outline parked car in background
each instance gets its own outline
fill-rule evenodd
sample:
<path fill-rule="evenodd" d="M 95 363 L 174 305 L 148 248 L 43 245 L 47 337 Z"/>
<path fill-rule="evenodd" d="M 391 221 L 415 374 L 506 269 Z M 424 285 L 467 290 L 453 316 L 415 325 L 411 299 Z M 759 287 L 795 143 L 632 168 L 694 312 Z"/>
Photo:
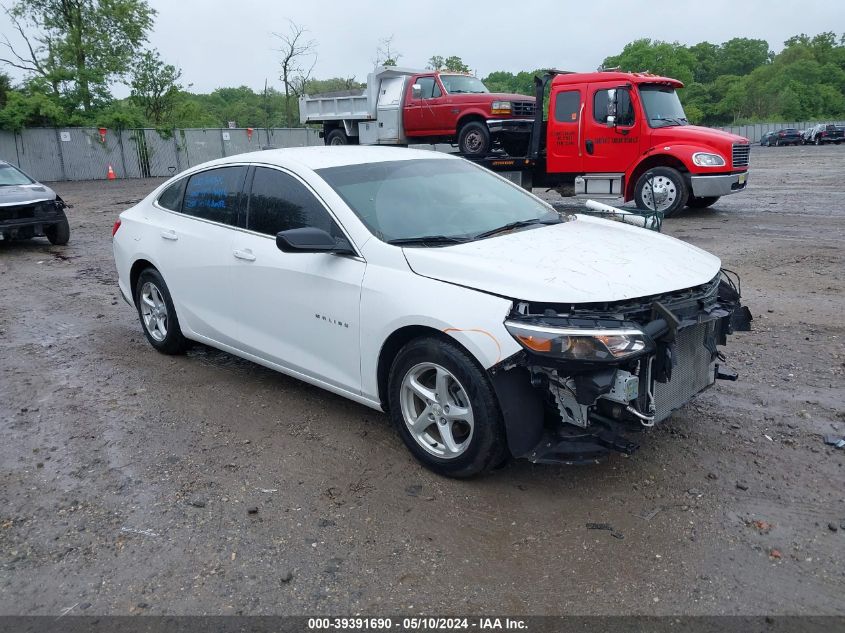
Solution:
<path fill-rule="evenodd" d="M 44 235 L 53 245 L 63 245 L 69 241 L 70 231 L 69 225 L 65 212 L 67 205 L 53 190 L 33 179 L 16 167 L 4 161 L 0 161 L 0 240 L 28 239 Z"/>
<path fill-rule="evenodd" d="M 774 139 L 777 133 L 773 131 L 772 132 L 768 132 L 762 135 L 760 141 L 760 146 L 770 146 L 774 143 Z"/>
<path fill-rule="evenodd" d="M 474 163 L 444 153 L 396 148 L 350 146 L 297 148 L 238 155 L 203 164 L 166 182 L 135 206 L 121 213 L 114 227 L 113 248 L 121 294 L 136 310 L 148 342 L 167 355 L 184 351 L 190 339 L 214 346 L 387 413 L 412 454 L 428 468 L 447 476 L 466 477 L 497 467 L 513 455 L 537 462 L 591 462 L 612 449 L 628 453 L 638 448 L 632 434 L 659 423 L 720 378 L 736 378 L 719 369 L 727 334 L 749 326 L 750 314 L 740 303 L 738 284 L 714 256 L 670 236 L 604 219 L 562 213 L 522 188 Z"/>
<path fill-rule="evenodd" d="M 769 145 L 774 144 L 775 146 L 796 145 L 802 144 L 802 138 L 800 132 L 794 128 L 785 128 L 775 132 L 772 141 L 770 141 Z"/>
<path fill-rule="evenodd" d="M 831 124 L 819 124 L 810 129 L 808 136 L 805 137 L 805 142 L 818 145 L 829 143 L 840 144 L 845 138 L 845 128 Z"/>

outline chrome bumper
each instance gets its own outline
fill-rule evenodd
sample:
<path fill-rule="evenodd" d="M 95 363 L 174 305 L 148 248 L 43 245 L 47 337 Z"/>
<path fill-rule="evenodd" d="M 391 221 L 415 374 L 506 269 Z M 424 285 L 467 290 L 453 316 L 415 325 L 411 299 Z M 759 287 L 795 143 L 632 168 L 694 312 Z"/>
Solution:
<path fill-rule="evenodd" d="M 488 119 L 486 122 L 490 133 L 507 132 L 530 133 L 533 123 L 533 119 Z"/>
<path fill-rule="evenodd" d="M 748 172 L 736 174 L 713 175 L 707 176 L 690 176 L 690 183 L 692 192 L 695 197 L 719 197 L 741 191 L 746 187 L 748 178 Z"/>

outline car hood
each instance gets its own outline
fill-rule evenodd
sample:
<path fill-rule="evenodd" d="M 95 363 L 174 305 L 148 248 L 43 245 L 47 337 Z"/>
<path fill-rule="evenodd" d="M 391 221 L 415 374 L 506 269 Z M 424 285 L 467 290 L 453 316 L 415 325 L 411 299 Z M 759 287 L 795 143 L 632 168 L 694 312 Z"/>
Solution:
<path fill-rule="evenodd" d="M 55 192 L 50 188 L 40 184 L 30 184 L 28 185 L 20 185 L 0 186 L 0 206 L 17 205 L 46 200 L 52 200 L 56 198 Z"/>
<path fill-rule="evenodd" d="M 655 232 L 614 221 L 579 215 L 574 221 L 513 232 L 469 243 L 439 248 L 403 248 L 410 269 L 419 275 L 517 300 L 556 303 L 614 302 L 684 289 L 709 282 L 719 271 L 721 264 L 717 257 L 684 242 Z"/>

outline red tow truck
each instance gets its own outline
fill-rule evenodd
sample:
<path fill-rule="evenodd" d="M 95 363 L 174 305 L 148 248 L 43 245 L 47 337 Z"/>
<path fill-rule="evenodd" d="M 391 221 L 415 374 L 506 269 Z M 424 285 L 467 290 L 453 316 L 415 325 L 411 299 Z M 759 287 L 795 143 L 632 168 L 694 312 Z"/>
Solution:
<path fill-rule="evenodd" d="M 741 191 L 747 186 L 750 145 L 747 138 L 704 127 L 689 125 L 676 91 L 684 86 L 676 79 L 649 74 L 608 71 L 585 73 L 551 70 L 535 78 L 535 98 L 516 95 L 458 94 L 446 87 L 445 81 L 467 82 L 480 91 L 478 79 L 387 67 L 370 75 L 366 92 L 303 98 L 300 102 L 301 121 L 322 123 L 327 144 L 346 143 L 405 145 L 409 143 L 458 142 L 458 150 L 466 158 L 498 172 L 525 187 L 550 187 L 566 195 L 633 200 L 641 210 L 661 211 L 667 216 L 686 206 L 705 209 L 723 196 Z M 542 105 L 548 91 L 548 115 Z"/>
<path fill-rule="evenodd" d="M 504 173 L 526 187 L 552 187 L 567 195 L 634 200 L 640 209 L 661 211 L 667 216 L 686 206 L 697 208 L 709 207 L 722 196 L 742 191 L 747 186 L 750 145 L 746 138 L 721 131 L 689 124 L 676 91 L 684 85 L 676 79 L 645 73 L 602 71 L 591 73 L 548 71 L 542 77 L 535 77 L 536 103 L 541 105 L 548 87 L 550 113 L 546 118 L 539 107 L 533 122 L 527 155 L 523 157 L 491 157 L 484 159 L 485 166 Z"/>

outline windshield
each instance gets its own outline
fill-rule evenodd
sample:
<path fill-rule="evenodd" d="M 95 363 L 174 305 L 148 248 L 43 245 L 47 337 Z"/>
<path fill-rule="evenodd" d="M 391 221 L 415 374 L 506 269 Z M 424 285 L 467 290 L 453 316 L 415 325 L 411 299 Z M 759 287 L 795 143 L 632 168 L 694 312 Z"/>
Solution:
<path fill-rule="evenodd" d="M 410 245 L 431 246 L 480 239 L 516 223 L 512 228 L 561 222 L 564 218 L 551 207 L 521 189 L 502 180 L 486 170 L 464 160 L 418 159 L 342 166 L 317 170 L 318 174 L 334 189 L 374 235 L 386 242 L 406 242 Z"/>
<path fill-rule="evenodd" d="M 0 164 L 0 186 L 8 186 L 33 184 L 35 182 L 13 166 L 8 164 Z"/>
<path fill-rule="evenodd" d="M 477 77 L 462 75 L 447 75 L 441 74 L 440 79 L 447 93 L 453 94 L 462 93 L 488 93 L 489 91 L 483 83 Z"/>
<path fill-rule="evenodd" d="M 654 128 L 660 127 L 684 125 L 688 124 L 683 107 L 674 88 L 670 86 L 660 85 L 640 85 L 639 90 L 649 125 Z"/>

